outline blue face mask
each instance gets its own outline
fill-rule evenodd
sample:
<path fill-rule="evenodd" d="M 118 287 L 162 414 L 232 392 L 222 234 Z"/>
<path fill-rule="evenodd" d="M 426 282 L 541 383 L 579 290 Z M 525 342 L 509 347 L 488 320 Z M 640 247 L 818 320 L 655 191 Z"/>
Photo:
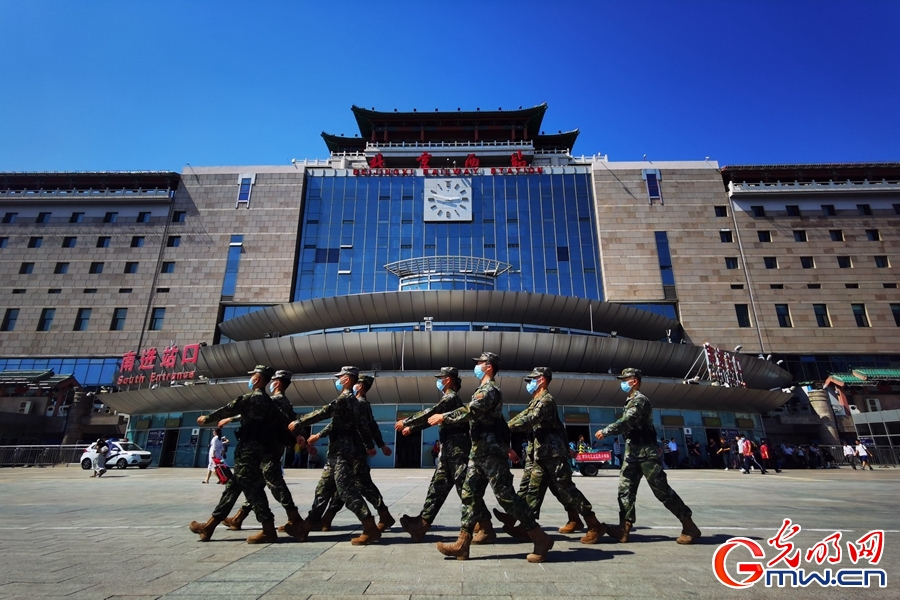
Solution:
<path fill-rule="evenodd" d="M 253 390 L 254 383 L 251 378 L 251 380 L 247 382 L 249 383 L 247 384 L 248 388 L 248 389 Z"/>
<path fill-rule="evenodd" d="M 623 392 L 627 393 L 631 393 L 632 387 L 627 381 L 620 381 L 620 386 Z"/>
<path fill-rule="evenodd" d="M 533 395 L 537 389 L 538 388 L 538 384 L 536 380 L 530 380 L 526 385 L 526 389 L 528 393 Z"/>
<path fill-rule="evenodd" d="M 441 380 L 437 380 L 436 382 L 436 386 L 439 392 L 441 392 L 443 395 L 444 388 L 443 384 Z"/>
<path fill-rule="evenodd" d="M 353 392 L 356 397 L 358 397 L 360 396 L 360 392 L 362 388 L 361 386 L 358 387 L 354 385 Z"/>
<path fill-rule="evenodd" d="M 338 378 L 334 382 L 335 387 L 337 391 L 342 392 L 343 390 L 343 386 Z"/>
<path fill-rule="evenodd" d="M 275 385 L 276 384 L 273 383 L 269 384 L 268 389 L 270 393 L 274 393 L 275 391 Z"/>
<path fill-rule="evenodd" d="M 476 365 L 474 369 L 474 373 L 477 378 L 480 379 L 484 377 L 485 373 L 481 365 Z"/>

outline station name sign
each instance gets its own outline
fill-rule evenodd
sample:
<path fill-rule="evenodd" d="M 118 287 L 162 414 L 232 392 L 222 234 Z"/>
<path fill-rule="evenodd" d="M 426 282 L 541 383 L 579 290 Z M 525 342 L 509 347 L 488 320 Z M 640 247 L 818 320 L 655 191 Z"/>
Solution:
<path fill-rule="evenodd" d="M 196 365 L 199 354 L 200 344 L 187 344 L 180 348 L 176 346 L 166 347 L 161 354 L 156 348 L 148 348 L 142 351 L 140 355 L 134 351 L 130 351 L 123 354 L 119 375 L 116 380 L 116 385 L 126 385 L 164 382 L 182 380 L 193 380 L 196 376 Z M 181 370 L 175 371 L 180 366 Z"/>
<path fill-rule="evenodd" d="M 543 174 L 543 167 L 523 166 L 521 167 L 493 167 L 489 169 L 481 168 L 429 168 L 425 169 L 407 168 L 356 168 L 352 170 L 354 176 L 388 177 L 393 176 L 422 176 L 429 177 L 470 176 L 484 175 L 488 173 L 497 175 Z"/>

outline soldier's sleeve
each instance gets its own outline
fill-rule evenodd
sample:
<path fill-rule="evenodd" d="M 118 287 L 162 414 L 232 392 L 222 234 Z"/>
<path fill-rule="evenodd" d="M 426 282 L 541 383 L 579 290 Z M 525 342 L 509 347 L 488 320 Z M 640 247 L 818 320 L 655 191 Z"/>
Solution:
<path fill-rule="evenodd" d="M 237 416 L 241 414 L 241 409 L 244 402 L 244 396 L 240 396 L 225 406 L 218 409 L 206 416 L 206 423 L 218 423 L 218 421 L 225 418 Z"/>
<path fill-rule="evenodd" d="M 496 393 L 494 388 L 489 387 L 486 391 L 480 388 L 476 391 L 471 400 L 468 404 L 445 415 L 444 422 L 451 424 L 466 422 L 481 416 L 493 408 L 494 401 L 492 395 Z"/>
<path fill-rule="evenodd" d="M 601 431 L 604 437 L 617 435 L 629 431 L 639 423 L 640 417 L 640 401 L 626 403 L 625 411 L 622 416 L 615 422 L 609 425 Z"/>
<path fill-rule="evenodd" d="M 532 403 L 522 411 L 509 421 L 508 425 L 511 431 L 521 431 L 533 429 L 534 424 L 541 420 L 541 403 Z"/>
<path fill-rule="evenodd" d="M 323 407 L 315 410 L 294 421 L 296 423 L 296 427 L 301 427 L 319 422 L 331 417 L 334 410 L 337 400 L 336 400 Z"/>
<path fill-rule="evenodd" d="M 320 438 L 325 438 L 329 437 L 331 432 L 333 428 L 333 421 L 330 421 L 318 434 Z"/>
<path fill-rule="evenodd" d="M 376 421 L 370 404 L 366 401 L 365 406 L 366 415 L 369 422 L 369 426 L 372 438 L 374 441 L 376 446 L 380 448 L 386 445 L 385 443 L 379 427 Z"/>
<path fill-rule="evenodd" d="M 404 427 L 408 427 L 413 431 L 419 431 L 431 427 L 427 422 L 428 418 L 435 414 L 442 414 L 451 410 L 450 402 L 444 400 L 454 396 L 444 396 L 438 403 L 431 407 L 424 409 L 405 419 L 403 422 Z"/>

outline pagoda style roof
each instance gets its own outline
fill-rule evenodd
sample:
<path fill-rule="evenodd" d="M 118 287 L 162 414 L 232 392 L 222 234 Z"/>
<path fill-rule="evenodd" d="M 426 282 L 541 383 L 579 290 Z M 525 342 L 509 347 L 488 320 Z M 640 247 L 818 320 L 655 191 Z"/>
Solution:
<path fill-rule="evenodd" d="M 180 181 L 180 175 L 174 172 L 162 171 L 100 171 L 96 172 L 0 172 L 0 190 L 52 190 L 93 189 L 97 190 L 108 189 L 176 189 Z"/>
<path fill-rule="evenodd" d="M 720 168 L 726 186 L 731 182 L 789 182 L 863 181 L 867 180 L 871 182 L 884 180 L 893 181 L 900 179 L 900 163 L 894 162 L 871 163 L 845 163 L 758 165 L 727 165 Z"/>

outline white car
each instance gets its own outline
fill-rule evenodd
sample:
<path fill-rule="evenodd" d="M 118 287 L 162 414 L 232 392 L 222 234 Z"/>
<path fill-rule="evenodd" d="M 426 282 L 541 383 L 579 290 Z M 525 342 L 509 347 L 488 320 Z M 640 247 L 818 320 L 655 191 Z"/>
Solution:
<path fill-rule="evenodd" d="M 123 470 L 129 466 L 136 466 L 143 470 L 150 465 L 152 456 L 150 452 L 144 450 L 139 446 L 131 442 L 114 440 L 108 440 L 109 450 L 106 460 L 106 464 L 107 468 L 115 467 Z M 85 448 L 81 461 L 81 465 L 84 470 L 88 470 L 92 468 L 93 461 L 97 455 L 96 442 Z"/>

